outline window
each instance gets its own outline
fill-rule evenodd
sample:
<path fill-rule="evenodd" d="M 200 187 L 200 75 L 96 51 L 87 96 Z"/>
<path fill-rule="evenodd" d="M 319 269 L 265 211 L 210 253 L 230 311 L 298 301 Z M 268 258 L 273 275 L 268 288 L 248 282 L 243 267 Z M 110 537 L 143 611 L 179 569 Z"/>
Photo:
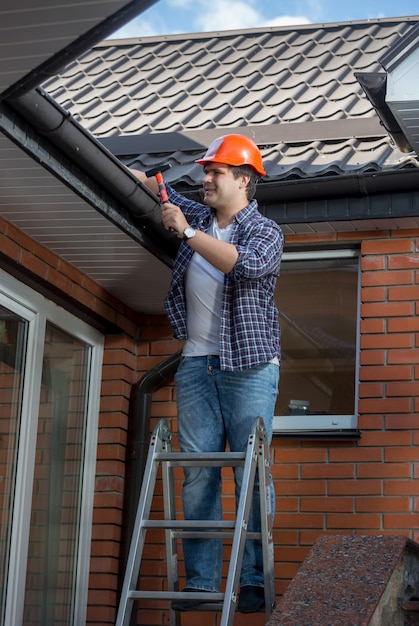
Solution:
<path fill-rule="evenodd" d="M 357 251 L 349 250 L 337 250 L 315 253 L 292 253 L 284 254 L 277 290 L 277 303 L 280 314 L 282 357 L 279 390 L 274 422 L 274 431 L 315 431 L 356 429 L 356 403 L 359 267 Z"/>
<path fill-rule="evenodd" d="M 0 271 L 0 357 L 2 450 L 0 460 L 5 478 L 2 482 L 0 532 L 1 536 L 0 589 L 1 610 L 0 625 L 73 626 L 85 623 L 90 547 L 90 534 L 93 499 L 98 410 L 103 339 L 99 333 L 41 296 Z"/>

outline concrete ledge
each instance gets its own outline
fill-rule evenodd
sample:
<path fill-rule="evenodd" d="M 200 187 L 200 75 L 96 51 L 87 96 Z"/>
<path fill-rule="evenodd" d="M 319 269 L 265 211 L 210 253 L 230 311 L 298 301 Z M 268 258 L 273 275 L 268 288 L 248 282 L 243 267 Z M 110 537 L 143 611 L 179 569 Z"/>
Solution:
<path fill-rule="evenodd" d="M 419 545 L 403 536 L 355 536 L 320 536 L 270 617 L 267 626 L 406 626 L 410 624 L 419 624 L 419 612 L 414 612 L 415 602 L 419 597 Z"/>

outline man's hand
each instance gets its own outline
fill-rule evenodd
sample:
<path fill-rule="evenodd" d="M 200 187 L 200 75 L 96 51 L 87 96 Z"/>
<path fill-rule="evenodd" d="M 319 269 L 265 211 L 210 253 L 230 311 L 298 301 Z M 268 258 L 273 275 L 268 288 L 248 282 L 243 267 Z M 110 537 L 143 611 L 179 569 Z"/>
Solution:
<path fill-rule="evenodd" d="M 179 207 L 169 202 L 167 202 L 161 205 L 161 211 L 162 219 L 164 226 L 167 230 L 171 230 L 177 232 L 177 237 L 182 238 L 185 228 L 189 225 L 184 215 Z"/>

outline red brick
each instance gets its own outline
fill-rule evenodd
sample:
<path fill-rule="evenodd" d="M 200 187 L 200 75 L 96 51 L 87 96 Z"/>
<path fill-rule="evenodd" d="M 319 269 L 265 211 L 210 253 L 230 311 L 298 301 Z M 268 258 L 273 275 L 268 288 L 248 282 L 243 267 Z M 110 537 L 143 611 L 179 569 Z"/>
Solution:
<path fill-rule="evenodd" d="M 367 381 L 367 380 L 374 381 L 412 380 L 412 368 L 406 365 L 407 366 L 394 366 L 376 367 L 378 366 L 371 367 L 365 366 L 360 369 L 360 380 Z"/>
<path fill-rule="evenodd" d="M 387 298 L 387 289 L 383 287 L 363 287 L 361 294 L 361 302 L 384 302 Z"/>
<path fill-rule="evenodd" d="M 419 268 L 419 259 L 418 255 L 409 255 L 405 256 L 396 256 L 388 258 L 388 270 L 397 270 L 401 269 L 402 270 L 407 269 L 409 270 Z"/>
<path fill-rule="evenodd" d="M 413 447 L 390 447 L 384 450 L 384 458 L 385 462 L 390 463 L 404 463 L 419 462 L 419 448 Z"/>
<path fill-rule="evenodd" d="M 277 515 L 280 526 L 286 528 L 317 528 L 321 529 L 325 527 L 324 526 L 325 519 L 323 514 L 306 513 L 281 513 Z"/>
<path fill-rule="evenodd" d="M 300 502 L 299 498 L 287 496 L 286 498 L 276 497 L 276 513 L 283 512 L 294 512 L 299 511 L 300 506 Z"/>
<path fill-rule="evenodd" d="M 362 513 L 371 512 L 399 512 L 401 513 L 410 511 L 410 497 L 373 497 L 370 496 L 366 497 L 356 497 L 356 512 Z"/>
<path fill-rule="evenodd" d="M 379 530 L 381 527 L 381 515 L 378 513 L 374 514 L 362 513 L 348 515 L 346 514 L 337 514 L 331 513 L 327 515 L 327 527 L 330 529 L 375 529 Z"/>
<path fill-rule="evenodd" d="M 400 381 L 394 382 L 389 381 L 386 385 L 386 394 L 388 397 L 393 396 L 408 397 L 419 396 L 419 381 L 409 382 L 404 382 Z"/>
<path fill-rule="evenodd" d="M 273 530 L 273 534 L 274 546 L 293 546 L 298 544 L 298 531 L 294 530 L 284 530 L 278 527 L 274 522 Z"/>
<path fill-rule="evenodd" d="M 342 463 L 338 464 L 305 465 L 301 468 L 302 478 L 306 479 L 323 478 L 335 479 L 350 478 L 354 476 L 354 464 L 349 464 Z"/>
<path fill-rule="evenodd" d="M 392 514 L 388 513 L 383 515 L 383 527 L 386 529 L 405 529 L 410 530 L 414 528 L 417 529 L 419 526 L 419 514 L 412 513 L 410 514 Z"/>
<path fill-rule="evenodd" d="M 404 333 L 399 333 L 395 334 L 377 334 L 361 336 L 360 345 L 361 349 L 376 349 L 374 350 L 382 349 L 405 348 L 413 348 L 414 342 L 414 338 L 412 334 Z"/>
<path fill-rule="evenodd" d="M 408 239 L 388 239 L 381 241 L 364 241 L 362 245 L 362 255 L 372 254 L 377 255 L 382 255 L 406 253 L 412 252 L 412 242 Z"/>
<path fill-rule="evenodd" d="M 385 269 L 385 258 L 382 256 L 373 256 L 369 257 L 361 257 L 361 266 L 362 272 L 381 271 Z"/>
<path fill-rule="evenodd" d="M 392 479 L 399 478 L 405 478 L 409 477 L 411 472 L 409 464 L 403 463 L 396 464 L 396 463 L 387 464 L 383 463 L 370 463 L 366 464 L 357 464 L 357 476 L 359 479 L 370 478 L 388 478 Z"/>
<path fill-rule="evenodd" d="M 340 448 L 330 449 L 329 458 L 330 463 L 346 463 L 350 462 L 354 463 L 365 462 L 378 462 L 382 461 L 382 452 L 380 448 L 374 447 L 369 448 L 365 447 L 359 447 L 355 448 Z"/>
<path fill-rule="evenodd" d="M 394 429 L 398 430 L 403 429 L 417 429 L 419 426 L 419 421 L 418 414 L 410 414 L 395 414 L 392 416 L 390 415 L 385 417 L 385 426 L 387 430 Z"/>
<path fill-rule="evenodd" d="M 419 286 L 413 285 L 408 286 L 389 287 L 388 292 L 388 298 L 390 301 L 397 300 L 399 301 L 404 300 L 412 300 L 416 301 L 419 300 Z"/>
<path fill-rule="evenodd" d="M 360 362 L 361 366 L 383 366 L 385 362 L 385 352 L 382 350 L 362 350 L 360 354 Z"/>
<path fill-rule="evenodd" d="M 390 431 L 378 432 L 368 431 L 363 433 L 360 441 L 359 446 L 373 447 L 384 448 L 392 446 L 407 446 L 412 445 L 412 432 L 404 430 L 399 431 L 389 430 Z"/>
<path fill-rule="evenodd" d="M 17 243 L 6 237 L 0 234 L 0 249 L 2 253 L 14 261 L 18 261 L 20 256 L 21 248 Z"/>
<path fill-rule="evenodd" d="M 388 365 L 401 364 L 409 364 L 407 363 L 417 364 L 418 359 L 418 355 L 417 350 L 411 349 L 413 350 L 392 350 L 388 352 Z"/>
<path fill-rule="evenodd" d="M 279 462 L 271 465 L 271 473 L 275 479 L 298 479 L 299 475 L 299 468 L 297 464 L 292 465 L 288 464 L 283 464 Z"/>
<path fill-rule="evenodd" d="M 276 485 L 276 492 L 282 496 L 286 496 L 300 494 L 321 495 L 326 493 L 326 482 L 323 480 L 311 480 L 307 483 L 300 480 L 296 481 L 279 481 Z"/>
<path fill-rule="evenodd" d="M 396 285 L 413 285 L 414 276 L 413 271 L 403 270 L 398 271 L 372 272 L 364 272 L 362 275 L 362 285 L 366 287 L 369 286 L 376 286 L 381 285 L 385 286 Z"/>
<path fill-rule="evenodd" d="M 286 450 L 282 450 L 280 457 L 280 462 L 291 464 L 294 463 L 324 463 L 326 460 L 326 450 L 319 448 L 298 448 L 296 449 Z"/>
<path fill-rule="evenodd" d="M 315 497 L 301 497 L 301 511 L 304 512 L 352 512 L 354 504 L 353 498 L 345 497 L 332 497 L 328 496 L 323 498 Z"/>
<path fill-rule="evenodd" d="M 413 303 L 407 302 L 388 302 L 386 303 L 377 303 L 361 304 L 361 317 L 386 317 L 398 317 L 402 316 L 411 317 L 414 310 Z"/>
<path fill-rule="evenodd" d="M 377 319 L 376 317 L 371 319 L 361 319 L 360 326 L 361 336 L 365 334 L 380 333 L 384 333 L 386 326 L 386 321 L 381 318 Z M 402 331 L 406 332 L 407 328 Z"/>
<path fill-rule="evenodd" d="M 398 399 L 388 398 L 383 399 L 375 398 L 370 399 L 364 398 L 359 400 L 358 409 L 360 413 L 383 413 L 383 414 L 404 412 L 409 413 L 411 410 L 411 398 L 396 398 Z"/>
<path fill-rule="evenodd" d="M 384 384 L 377 382 L 373 382 L 369 383 L 360 383 L 358 387 L 358 394 L 361 399 L 365 397 L 369 398 L 376 397 L 383 397 L 384 393 Z"/>
<path fill-rule="evenodd" d="M 276 550 L 276 556 L 275 554 L 277 560 L 286 561 L 291 563 L 295 562 L 302 563 L 308 554 L 309 550 L 309 547 L 292 548 L 286 547 L 282 547 Z"/>
<path fill-rule="evenodd" d="M 342 480 L 330 481 L 328 485 L 328 493 L 330 496 L 347 495 L 381 495 L 382 491 L 382 480 L 377 480 L 367 479 L 361 480 L 357 479 L 349 480 Z"/>
<path fill-rule="evenodd" d="M 384 495 L 389 496 L 393 495 L 398 496 L 406 495 L 407 496 L 419 496 L 419 481 L 410 479 L 408 480 L 392 480 L 384 482 Z"/>

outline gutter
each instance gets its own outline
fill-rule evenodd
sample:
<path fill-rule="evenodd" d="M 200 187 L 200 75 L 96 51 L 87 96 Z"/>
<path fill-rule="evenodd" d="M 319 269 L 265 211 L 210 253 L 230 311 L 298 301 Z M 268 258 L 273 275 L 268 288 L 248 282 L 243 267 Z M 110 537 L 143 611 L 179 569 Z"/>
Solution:
<path fill-rule="evenodd" d="M 37 88 L 16 99 L 0 102 L 0 127 L 6 135 L 33 158 L 48 169 L 87 202 L 120 227 L 125 217 L 134 224 L 130 227 L 130 232 L 126 231 L 165 263 L 171 265 L 180 241 L 164 229 L 161 219 L 158 198 L 137 180 L 125 165 L 110 152 L 74 119 L 72 115 L 63 108 L 42 89 Z M 46 162 L 45 153 L 63 155 L 67 161 L 64 167 L 51 159 Z M 89 186 L 96 188 L 96 196 L 90 192 Z"/>
<path fill-rule="evenodd" d="M 83 198 L 167 265 L 171 266 L 179 246 L 179 240 L 163 228 L 161 220 L 158 199 L 130 173 L 129 169 L 100 141 L 84 128 L 43 89 L 38 88 L 15 99 L 0 103 L 0 121 L 2 109 L 11 108 L 14 113 L 20 115 L 31 128 L 34 136 L 40 138 L 55 150 L 65 155 L 69 162 L 68 169 L 80 169 L 73 177 L 72 185 L 63 176 L 63 168 L 50 168 L 53 173 Z M 374 195 L 374 218 L 405 217 L 417 212 L 419 169 L 416 158 L 412 155 L 411 164 L 382 171 L 357 172 L 353 174 L 333 174 L 303 179 L 275 179 L 259 184 L 256 195 L 261 212 L 279 223 L 322 222 L 365 219 L 369 217 L 361 200 Z M 108 196 L 96 203 L 84 192 L 83 183 L 87 178 Z M 23 137 L 17 137 L 16 127 L 10 123 L 9 136 L 23 149 L 45 166 L 44 154 L 40 155 L 29 151 Z M 201 186 L 190 186 L 174 181 L 178 190 L 188 196 L 199 200 Z M 400 202 L 388 203 L 387 194 L 392 193 L 398 196 L 409 193 L 413 201 L 406 203 Z M 141 141 L 147 146 L 145 138 L 136 137 L 137 149 L 141 149 Z M 302 206 L 308 204 L 310 200 L 311 204 L 308 214 Z M 412 212 L 406 213 L 406 206 L 413 206 Z M 347 198 L 348 204 L 337 201 Z M 33 141 L 35 152 L 38 145 Z"/>
<path fill-rule="evenodd" d="M 403 190 L 417 190 L 419 181 L 419 163 L 412 154 L 411 166 L 397 169 L 362 172 L 358 172 L 351 174 L 332 174 L 311 178 L 287 180 L 279 180 L 264 182 L 258 185 L 256 196 L 260 204 L 272 205 L 274 200 L 278 203 L 304 200 L 337 198 L 342 197 L 364 197 L 381 193 L 399 192 Z"/>
<path fill-rule="evenodd" d="M 319 177 L 300 179 L 277 179 L 259 183 L 256 194 L 260 212 L 279 224 L 320 223 L 333 221 L 362 220 L 371 218 L 382 219 L 417 216 L 419 204 L 419 164 L 413 155 L 410 165 L 396 170 L 360 172 L 344 175 L 340 174 L 326 175 Z M 201 188 L 188 187 L 179 183 L 176 189 L 191 199 L 201 201 Z"/>

